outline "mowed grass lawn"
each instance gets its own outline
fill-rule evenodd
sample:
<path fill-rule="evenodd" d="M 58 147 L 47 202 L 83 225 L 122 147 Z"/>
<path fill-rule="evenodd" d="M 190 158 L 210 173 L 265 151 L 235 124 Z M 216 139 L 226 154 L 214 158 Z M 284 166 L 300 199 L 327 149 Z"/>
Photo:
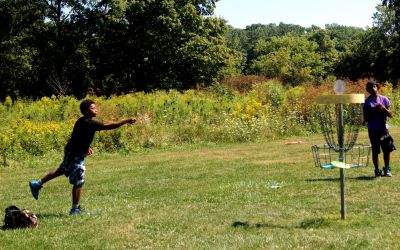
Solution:
<path fill-rule="evenodd" d="M 65 177 L 60 177 L 46 184 L 37 202 L 32 198 L 28 186 L 29 179 L 40 177 L 59 164 L 62 155 L 37 159 L 30 164 L 37 167 L 14 169 L 0 167 L 0 206 L 2 210 L 12 204 L 33 210 L 40 217 L 40 226 L 34 229 L 0 231 L 0 249 L 300 249 L 400 249 L 400 186 L 399 151 L 395 151 L 392 156 L 393 177 L 373 178 L 373 167 L 345 170 L 345 182 L 347 219 L 342 221 L 340 211 L 340 186 L 338 169 L 326 170 L 314 167 L 310 147 L 324 142 L 322 136 L 313 137 L 240 144 L 198 146 L 166 151 L 152 150 L 148 152 L 129 155 L 97 155 L 87 159 L 87 180 L 82 196 L 82 205 L 91 215 L 69 216 L 71 187 Z M 287 140 L 302 140 L 304 144 L 284 145 Z M 368 142 L 367 135 L 362 132 L 358 142 Z M 400 130 L 392 129 L 393 138 L 399 138 Z"/>

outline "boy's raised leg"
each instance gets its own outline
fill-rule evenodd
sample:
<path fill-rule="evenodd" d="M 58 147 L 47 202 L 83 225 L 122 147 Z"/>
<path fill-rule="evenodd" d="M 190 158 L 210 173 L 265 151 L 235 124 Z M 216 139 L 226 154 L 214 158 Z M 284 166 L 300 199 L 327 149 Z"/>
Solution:
<path fill-rule="evenodd" d="M 33 196 L 37 201 L 39 194 L 40 190 L 43 186 L 43 184 L 63 174 L 63 172 L 58 169 L 56 169 L 50 172 L 45 176 L 41 179 L 37 181 L 38 180 L 33 180 L 29 182 L 30 189 Z"/>
<path fill-rule="evenodd" d="M 39 195 L 39 192 L 42 187 L 42 185 L 40 181 L 33 180 L 29 182 L 30 189 L 33 197 L 37 200 Z"/>

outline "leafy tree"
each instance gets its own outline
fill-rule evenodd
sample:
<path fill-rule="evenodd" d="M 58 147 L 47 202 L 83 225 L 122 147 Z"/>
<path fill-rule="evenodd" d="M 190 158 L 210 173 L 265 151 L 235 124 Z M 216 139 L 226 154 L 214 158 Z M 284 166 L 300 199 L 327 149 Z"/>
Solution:
<path fill-rule="evenodd" d="M 392 26 L 393 31 L 398 32 L 396 33 L 400 34 L 400 0 L 382 0 L 382 5 L 388 8 L 392 14 L 390 14 L 390 19 L 388 20 L 385 18 Z M 377 18 L 377 16 L 374 17 Z"/>
<path fill-rule="evenodd" d="M 324 64 L 320 55 L 317 50 L 319 45 L 313 41 L 309 41 L 305 36 L 298 36 L 291 34 L 286 34 L 288 35 L 277 37 L 272 37 L 271 40 L 260 40 L 257 42 L 256 49 L 257 55 L 251 66 L 254 73 L 260 74 L 264 74 L 270 77 L 276 77 L 281 79 L 285 82 L 295 85 L 305 81 L 320 80 L 324 75 Z"/>
<path fill-rule="evenodd" d="M 88 12 L 86 21 L 93 35 L 89 38 L 88 45 L 90 56 L 91 77 L 93 81 L 89 86 L 101 93 L 108 94 L 126 92 L 134 90 L 141 90 L 148 91 L 159 88 L 166 89 L 173 88 L 184 89 L 193 87 L 199 84 L 210 84 L 220 77 L 220 70 L 227 65 L 233 56 L 233 52 L 227 49 L 223 36 L 226 26 L 221 20 L 204 16 L 211 14 L 215 5 L 215 1 L 182 1 L 168 0 L 156 1 L 152 0 L 136 1 L 128 1 L 114 0 L 107 2 L 107 6 L 99 4 L 91 8 Z"/>
<path fill-rule="evenodd" d="M 177 1 L 177 4 L 181 3 L 186 4 L 190 3 L 194 6 L 195 6 L 197 13 L 202 15 L 203 16 L 209 16 L 213 15 L 215 7 L 216 7 L 216 2 L 220 0 L 183 0 L 181 1 Z"/>
<path fill-rule="evenodd" d="M 229 66 L 224 70 L 223 75 L 226 76 L 232 76 L 239 75 L 243 73 L 246 66 L 247 52 L 245 48 L 249 47 L 248 44 L 248 39 L 245 30 L 233 28 L 232 26 L 229 26 L 225 36 L 227 47 L 232 50 L 234 54 L 233 58 L 228 62 Z"/>
<path fill-rule="evenodd" d="M 352 27 L 335 24 L 327 24 L 326 26 L 325 24 L 325 29 L 329 35 L 332 41 L 333 39 L 335 44 L 335 49 L 340 53 L 348 51 L 352 49 L 353 49 L 354 45 L 359 41 L 361 37 L 365 32 L 365 30 L 361 28 L 356 27 Z"/>
<path fill-rule="evenodd" d="M 350 79 L 355 80 L 359 78 L 372 77 L 382 81 L 392 81 L 395 86 L 400 78 L 400 73 L 398 70 L 398 66 L 400 62 L 399 55 L 399 34 L 396 28 L 396 14 L 394 6 L 387 4 L 387 6 L 383 5 L 377 5 L 377 11 L 374 15 L 374 26 L 365 32 L 351 49 L 348 50 L 341 59 L 341 64 L 337 69 L 337 74 L 348 76 Z"/>
<path fill-rule="evenodd" d="M 226 74 L 237 62 L 238 54 L 227 48 L 224 36 L 226 29 L 225 21 L 212 17 L 216 0 L 105 0 L 99 1 L 77 0 L 0 0 L 0 7 L 2 22 L 0 30 L 0 67 L 0 75 L 3 79 L 1 88 L 6 90 L 4 95 L 16 92 L 32 97 L 55 94 L 73 94 L 79 97 L 84 96 L 90 87 L 99 95 L 108 95 L 137 90 L 149 91 L 156 88 L 175 88 L 182 89 L 189 88 L 202 84 L 208 85 L 220 78 L 222 73 Z"/>
<path fill-rule="evenodd" d="M 338 24 L 327 24 L 324 29 L 317 27 L 312 27 L 307 34 L 310 40 L 314 41 L 319 45 L 317 50 L 321 57 L 324 63 L 324 69 L 326 74 L 344 77 L 349 77 L 353 79 L 354 76 L 358 74 L 354 71 L 348 70 L 350 65 L 347 57 L 352 55 L 354 51 L 358 49 L 363 45 L 360 42 L 366 31 L 360 28 L 337 25 Z M 351 59 L 353 66 L 355 62 Z"/>
<path fill-rule="evenodd" d="M 81 21 L 86 13 L 87 9 L 92 7 L 92 4 L 99 1 L 75 0 L 30 0 L 36 3 L 37 8 L 41 10 L 47 28 L 38 35 L 37 40 L 40 57 L 37 64 L 38 66 L 37 70 L 40 76 L 40 82 L 38 82 L 38 87 L 45 95 L 56 94 L 58 95 L 71 94 L 81 97 L 85 95 L 88 82 L 87 75 L 88 71 L 86 41 L 90 35 L 86 27 Z"/>
<path fill-rule="evenodd" d="M 328 74 L 333 74 L 335 67 L 339 60 L 339 52 L 336 48 L 338 41 L 332 37 L 330 30 L 326 29 L 316 29 L 308 35 L 309 40 L 317 43 L 318 47 L 316 48 L 316 52 L 320 55 L 322 60 L 324 64 L 324 71 Z"/>
<path fill-rule="evenodd" d="M 400 0 L 382 0 L 382 7 L 377 9 L 379 10 L 374 17 L 376 27 L 378 32 L 379 32 L 385 36 L 383 41 L 386 42 L 386 64 L 389 65 L 388 70 L 384 73 L 388 73 L 381 78 L 392 81 L 396 85 L 400 78 L 400 70 L 398 70 L 398 66 L 400 63 Z"/>
<path fill-rule="evenodd" d="M 245 73 L 251 72 L 250 66 L 252 62 L 255 59 L 257 52 L 255 51 L 257 42 L 262 39 L 264 40 L 268 40 L 275 36 L 283 36 L 289 33 L 300 35 L 304 35 L 306 29 L 298 25 L 286 24 L 281 22 L 277 25 L 273 23 L 267 25 L 259 24 L 254 24 L 246 27 L 245 31 L 247 32 L 248 42 L 246 47 L 247 53 L 247 64 L 249 67 L 245 68 Z"/>
<path fill-rule="evenodd" d="M 7 96 L 12 96 L 14 99 L 18 96 L 23 96 L 28 94 L 34 89 L 32 84 L 37 79 L 34 71 L 35 61 L 35 57 L 39 54 L 33 43 L 33 38 L 35 34 L 29 27 L 42 27 L 42 17 L 30 2 L 17 0 L 0 0 L 0 85 L 1 93 L 0 98 L 3 99 Z"/>
<path fill-rule="evenodd" d="M 255 50 L 255 46 L 259 40 L 268 40 L 275 36 L 282 36 L 290 33 L 298 35 L 305 35 L 306 29 L 298 25 L 289 24 L 281 23 L 277 24 L 271 23 L 266 25 L 262 24 L 253 24 L 248 26 L 244 29 L 238 29 L 231 27 L 228 30 L 226 34 L 227 43 L 229 48 L 234 50 L 239 57 L 239 64 L 236 64 L 238 68 L 236 69 L 246 74 L 248 73 L 252 73 L 250 66 L 252 62 L 255 58 L 257 53 Z"/>
<path fill-rule="evenodd" d="M 157 1 L 146 0 L 131 2 L 127 9 L 126 18 L 128 25 L 128 34 L 132 51 L 135 51 L 130 62 L 136 75 L 135 80 L 135 89 L 148 90 L 156 88 L 169 88 L 174 87 L 182 89 L 192 88 L 198 84 L 210 84 L 219 78 L 219 70 L 226 65 L 231 53 L 224 42 L 224 33 L 226 29 L 225 23 L 218 19 L 201 15 L 204 11 L 204 6 L 210 6 L 213 1 L 181 1 L 166 0 Z M 211 10 L 211 7 L 207 7 L 206 10 Z M 203 8 L 197 6 L 201 3 Z"/>
<path fill-rule="evenodd" d="M 379 79 L 379 75 L 382 75 L 383 67 L 385 67 L 385 63 L 383 61 L 385 56 L 381 53 L 385 50 L 380 42 L 383 38 L 380 33 L 374 32 L 370 30 L 363 35 L 359 41 L 349 50 L 343 53 L 342 53 L 340 61 L 336 67 L 335 72 L 336 75 L 342 77 L 347 77 L 352 80 L 356 80 L 360 78 L 364 78 L 373 77 Z M 376 64 L 379 60 L 381 63 Z M 379 70 L 381 73 L 377 74 Z M 377 69 L 379 66 L 380 70 Z"/>
<path fill-rule="evenodd" d="M 78 19 L 80 27 L 84 27 L 89 35 L 85 43 L 87 50 L 87 64 L 89 79 L 88 87 L 98 94 L 110 95 L 117 93 L 126 92 L 132 90 L 132 86 L 135 78 L 135 72 L 132 71 L 132 63 L 130 59 L 139 48 L 127 46 L 134 42 L 130 38 L 125 17 L 128 5 L 125 1 L 117 0 L 97 2 L 86 9 L 83 16 Z"/>

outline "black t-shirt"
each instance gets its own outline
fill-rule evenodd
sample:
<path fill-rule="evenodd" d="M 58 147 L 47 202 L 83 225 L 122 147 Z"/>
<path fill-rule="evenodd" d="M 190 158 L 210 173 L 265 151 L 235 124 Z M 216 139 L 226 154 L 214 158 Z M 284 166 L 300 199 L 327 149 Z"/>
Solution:
<path fill-rule="evenodd" d="M 81 155 L 86 156 L 87 152 L 94 137 L 96 131 L 98 131 L 102 129 L 104 125 L 103 123 L 96 121 L 86 117 L 80 117 L 76 122 L 74 126 L 72 134 L 70 139 L 66 145 L 65 148 L 66 151 L 76 155 Z"/>

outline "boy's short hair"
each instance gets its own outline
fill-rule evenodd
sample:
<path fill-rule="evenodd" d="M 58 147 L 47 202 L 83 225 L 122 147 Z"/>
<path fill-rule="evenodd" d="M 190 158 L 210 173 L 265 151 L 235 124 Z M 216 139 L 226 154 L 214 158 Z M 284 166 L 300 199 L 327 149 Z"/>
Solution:
<path fill-rule="evenodd" d="M 377 81 L 373 80 L 369 80 L 367 83 L 366 87 L 368 88 L 368 87 L 372 85 L 373 87 L 373 85 L 377 86 L 378 89 L 380 89 L 380 85 Z"/>
<path fill-rule="evenodd" d="M 91 104 L 95 104 L 95 102 L 91 100 L 87 99 L 89 100 L 85 100 L 81 102 L 80 106 L 80 110 L 83 115 L 87 114 L 86 113 L 86 111 L 88 111 Z"/>

